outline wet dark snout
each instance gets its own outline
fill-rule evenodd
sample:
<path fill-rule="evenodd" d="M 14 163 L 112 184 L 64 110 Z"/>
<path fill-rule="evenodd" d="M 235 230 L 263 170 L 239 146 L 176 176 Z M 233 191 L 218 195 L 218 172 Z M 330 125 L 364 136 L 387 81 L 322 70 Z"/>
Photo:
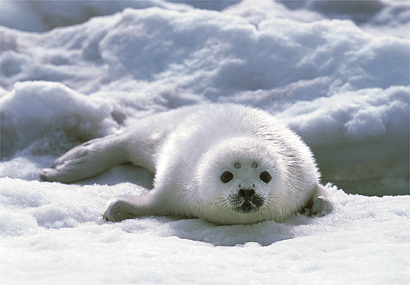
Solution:
<path fill-rule="evenodd" d="M 256 211 L 259 207 L 263 205 L 263 199 L 261 196 L 257 195 L 254 189 L 240 189 L 238 192 L 237 196 L 241 199 L 242 199 L 242 203 L 236 208 L 236 211 L 246 213 L 250 213 Z"/>
<path fill-rule="evenodd" d="M 234 194 L 232 194 L 227 197 L 228 201 L 228 204 L 232 207 L 234 211 L 241 213 L 251 213 L 255 212 L 264 204 L 264 200 L 263 196 L 259 194 L 253 189 L 247 189 L 241 188 Z"/>
<path fill-rule="evenodd" d="M 253 189 L 240 189 L 238 193 L 239 196 L 245 199 L 245 201 L 249 201 L 248 200 L 253 198 L 255 195 L 255 190 Z"/>

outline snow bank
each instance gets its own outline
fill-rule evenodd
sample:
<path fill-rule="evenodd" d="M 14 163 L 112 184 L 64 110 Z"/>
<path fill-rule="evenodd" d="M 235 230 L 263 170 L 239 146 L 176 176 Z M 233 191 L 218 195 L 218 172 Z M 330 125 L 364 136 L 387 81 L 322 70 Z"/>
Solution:
<path fill-rule="evenodd" d="M 85 23 L 38 34 L 1 28 L 3 50 L 1 60 L 3 96 L 0 100 L 2 111 L 2 157 L 10 159 L 18 152 L 31 146 L 31 153 L 36 153 L 53 145 L 63 152 L 69 145 L 111 133 L 122 126 L 128 117 L 137 117 L 190 104 L 200 104 L 210 102 L 235 102 L 265 109 L 282 118 L 313 148 L 322 172 L 324 182 L 333 182 L 349 192 L 379 195 L 408 193 L 409 95 L 409 40 L 395 37 L 377 37 L 365 32 L 351 21 L 324 20 L 307 23 L 276 17 L 261 20 L 256 27 L 245 18 L 232 14 L 235 4 L 223 12 L 190 9 L 179 11 L 157 7 L 137 10 L 129 9 L 111 16 L 95 17 Z M 245 1 L 235 5 L 242 9 L 258 7 Z M 65 104 L 54 94 L 62 93 L 71 103 Z"/>
<path fill-rule="evenodd" d="M 112 108 L 109 104 L 88 98 L 74 91 L 59 83 L 51 84 L 43 82 L 16 83 L 12 92 L 2 98 L 2 154 L 6 157 L 15 151 L 23 149 L 30 146 L 36 139 L 40 139 L 39 147 L 35 150 L 47 153 L 53 148 L 53 144 L 57 145 L 61 145 L 61 139 L 65 140 L 69 138 L 79 140 L 88 140 L 94 137 L 107 135 L 112 128 L 118 128 L 118 124 L 111 118 Z"/>
<path fill-rule="evenodd" d="M 152 7 L 159 7 L 163 9 L 173 9 L 181 11 L 190 10 L 189 6 L 180 4 L 176 4 L 159 0 L 146 0 L 142 1 L 136 0 L 123 1 L 111 0 L 104 1 L 92 0 L 84 1 L 60 0 L 50 1 L 46 3 L 41 0 L 34 0 L 12 1 L 1 0 L 0 3 L 2 11 L 2 15 L 1 24 L 10 28 L 34 32 L 43 32 L 57 27 L 74 25 L 85 22 L 93 17 L 113 14 L 121 11 L 126 8 L 141 9 Z"/>
<path fill-rule="evenodd" d="M 266 0 L 243 0 L 238 3 L 230 6 L 225 9 L 226 12 L 239 15 L 249 20 L 249 21 L 257 26 L 260 22 L 270 18 L 286 18 L 302 22 L 308 22 L 319 21 L 325 19 L 346 19 L 350 20 L 367 32 L 377 35 L 394 35 L 398 37 L 409 38 L 410 18 L 409 19 L 410 8 L 409 1 L 403 0 L 390 1 L 386 0 L 375 0 L 369 1 L 365 0 L 347 1 L 319 0 L 308 0 L 292 1 L 280 0 L 276 1 Z"/>
<path fill-rule="evenodd" d="M 296 2 L 259 0 L 227 1 L 151 1 L 1 1 L 0 105 L 1 125 L 0 198 L 0 283 L 147 283 L 155 282 L 178 283 L 269 283 L 273 280 L 283 284 L 316 283 L 405 284 L 410 279 L 407 253 L 409 249 L 409 196 L 385 196 L 395 194 L 409 194 L 409 16 L 408 1 L 300 1 Z M 233 102 L 264 109 L 282 119 L 307 142 L 316 156 L 324 182 L 332 193 L 337 204 L 336 212 L 321 218 L 309 218 L 299 215 L 281 224 L 270 222 L 244 226 L 217 226 L 197 219 L 185 220 L 167 217 L 148 217 L 114 224 L 102 222 L 101 215 L 110 201 L 121 195 L 142 193 L 152 187 L 152 175 L 145 170 L 128 165 L 116 167 L 101 175 L 73 185 L 39 182 L 39 169 L 50 166 L 55 158 L 80 142 L 110 134 L 127 125 L 127 121 L 183 106 L 211 102 Z M 372 196 L 349 195 L 345 192 Z"/>

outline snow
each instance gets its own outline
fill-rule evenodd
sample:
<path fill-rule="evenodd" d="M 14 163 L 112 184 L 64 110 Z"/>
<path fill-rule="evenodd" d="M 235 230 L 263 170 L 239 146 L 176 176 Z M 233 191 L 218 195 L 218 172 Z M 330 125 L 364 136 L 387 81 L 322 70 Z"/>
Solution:
<path fill-rule="evenodd" d="M 410 4 L 406 1 L 282 1 L 260 0 L 224 1 L 0 1 L 1 23 L 0 88 L 1 137 L 0 188 L 0 284 L 71 284 L 194 283 L 369 284 L 408 284 L 410 279 L 409 111 L 409 52 Z M 234 102 L 267 110 L 287 123 L 312 148 L 322 174 L 322 180 L 336 200 L 336 210 L 327 216 L 314 218 L 298 215 L 282 223 L 269 222 L 239 226 L 217 226 L 198 219 L 182 220 L 175 217 L 147 217 L 115 223 L 105 223 L 100 215 L 114 198 L 128 194 L 141 194 L 152 187 L 152 174 L 130 165 L 118 166 L 99 176 L 71 185 L 39 181 L 38 173 L 71 147 L 90 139 L 114 133 L 129 121 L 182 106 L 212 102 Z"/>

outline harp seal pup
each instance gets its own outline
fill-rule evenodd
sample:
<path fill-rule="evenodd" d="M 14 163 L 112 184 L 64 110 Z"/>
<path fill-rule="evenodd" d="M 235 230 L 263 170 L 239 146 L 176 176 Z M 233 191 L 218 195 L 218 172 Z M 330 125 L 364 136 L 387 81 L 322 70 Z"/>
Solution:
<path fill-rule="evenodd" d="M 92 140 L 72 149 L 56 160 L 52 168 L 42 170 L 40 175 L 43 180 L 69 183 L 96 175 L 116 165 L 129 162 L 147 169 L 155 174 L 153 189 L 144 195 L 127 197 L 111 204 L 103 215 L 105 221 L 117 221 L 151 215 L 172 215 L 190 218 L 199 218 L 218 224 L 247 224 L 270 220 L 280 222 L 298 212 L 314 215 L 322 215 L 332 210 L 332 203 L 327 190 L 319 183 L 320 175 L 310 149 L 297 135 L 265 111 L 233 104 L 212 104 L 186 107 L 154 115 L 135 122 L 117 134 Z"/>

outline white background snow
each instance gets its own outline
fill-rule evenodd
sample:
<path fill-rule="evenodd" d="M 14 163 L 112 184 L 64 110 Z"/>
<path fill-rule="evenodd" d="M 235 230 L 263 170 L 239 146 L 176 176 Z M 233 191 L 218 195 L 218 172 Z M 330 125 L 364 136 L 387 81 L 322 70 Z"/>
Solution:
<path fill-rule="evenodd" d="M 410 284 L 409 97 L 410 5 L 408 1 L 321 1 L 317 0 L 295 1 L 254 0 L 228 1 L 2 1 L 0 5 L 1 20 L 0 89 L 1 137 L 0 186 L 0 284 L 131 284 L 135 283 L 200 284 L 319 284 Z M 104 223 L 100 215 L 111 201 L 123 194 L 141 194 L 152 186 L 152 174 L 129 165 L 116 167 L 97 177 L 71 185 L 39 181 L 38 173 L 71 147 L 90 139 L 110 134 L 127 124 L 128 120 L 184 106 L 211 102 L 234 102 L 264 109 L 285 121 L 312 148 L 323 176 L 323 182 L 334 195 L 337 210 L 324 217 L 311 219 L 300 214 L 280 224 L 269 221 L 253 225 L 219 226 L 197 219 L 184 220 L 173 217 L 148 217 L 116 223 Z"/>

